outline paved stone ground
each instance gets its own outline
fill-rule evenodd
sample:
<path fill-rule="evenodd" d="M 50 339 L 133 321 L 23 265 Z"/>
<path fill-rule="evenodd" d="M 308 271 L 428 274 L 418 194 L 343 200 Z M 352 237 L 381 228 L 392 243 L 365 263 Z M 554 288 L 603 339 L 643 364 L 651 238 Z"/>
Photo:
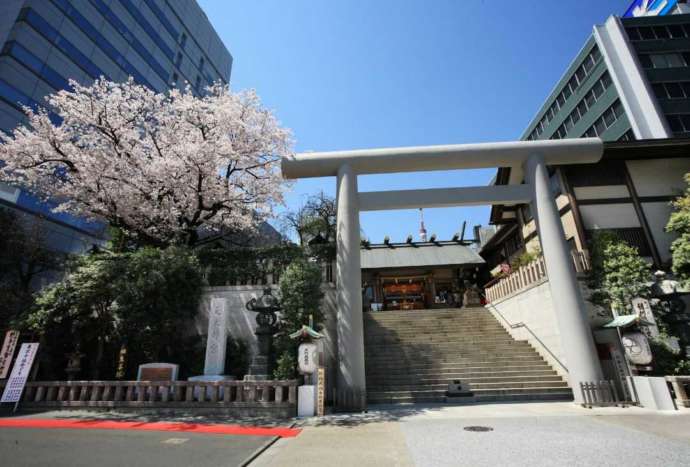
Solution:
<path fill-rule="evenodd" d="M 401 408 L 380 407 L 366 414 L 336 416 L 302 421 L 303 431 L 299 437 L 279 440 L 255 461 L 252 466 L 399 466 L 607 466 L 686 466 L 690 457 L 690 411 L 657 413 L 638 408 L 583 409 L 571 403 L 531 403 L 527 404 L 493 404 L 449 407 L 440 405 L 423 407 L 413 406 Z M 462 428 L 474 425 L 493 427 L 491 432 L 468 432 Z"/>

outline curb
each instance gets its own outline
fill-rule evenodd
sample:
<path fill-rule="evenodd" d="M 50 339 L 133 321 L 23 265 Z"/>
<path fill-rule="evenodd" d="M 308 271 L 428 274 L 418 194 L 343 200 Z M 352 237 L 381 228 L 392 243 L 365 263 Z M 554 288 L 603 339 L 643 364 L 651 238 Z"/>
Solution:
<path fill-rule="evenodd" d="M 238 467 L 244 467 L 248 466 L 276 442 L 282 437 L 279 436 L 273 436 L 262 445 L 253 452 L 241 463 L 240 463 Z M 297 423 L 292 423 L 289 427 L 290 428 L 296 427 Z"/>

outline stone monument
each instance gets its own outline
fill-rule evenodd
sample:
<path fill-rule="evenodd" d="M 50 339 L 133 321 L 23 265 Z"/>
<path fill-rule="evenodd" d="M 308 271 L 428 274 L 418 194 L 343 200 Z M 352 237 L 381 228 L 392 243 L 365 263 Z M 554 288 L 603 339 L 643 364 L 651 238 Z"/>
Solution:
<path fill-rule="evenodd" d="M 227 331 L 228 313 L 226 299 L 214 297 L 211 300 L 208 323 L 207 342 L 206 347 L 204 373 L 205 374 L 188 378 L 189 381 L 204 381 L 211 382 L 227 380 L 235 380 L 233 376 L 224 375 L 227 338 Z"/>

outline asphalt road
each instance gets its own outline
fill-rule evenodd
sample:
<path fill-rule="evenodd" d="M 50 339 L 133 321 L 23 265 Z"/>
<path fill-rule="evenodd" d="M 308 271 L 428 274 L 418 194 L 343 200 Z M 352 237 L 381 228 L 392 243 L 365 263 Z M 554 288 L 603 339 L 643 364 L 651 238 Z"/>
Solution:
<path fill-rule="evenodd" d="M 111 430 L 68 429 L 0 428 L 0 463 L 3 467 L 18 466 L 92 467 L 129 466 L 175 467 L 180 466 L 211 467 L 238 466 L 259 448 L 269 441 L 271 437 L 221 435 L 175 432 Z"/>

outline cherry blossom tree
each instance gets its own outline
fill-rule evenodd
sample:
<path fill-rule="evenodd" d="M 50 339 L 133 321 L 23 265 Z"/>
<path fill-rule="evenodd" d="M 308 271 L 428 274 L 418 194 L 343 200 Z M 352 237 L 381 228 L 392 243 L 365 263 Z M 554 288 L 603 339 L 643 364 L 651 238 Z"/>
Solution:
<path fill-rule="evenodd" d="M 14 184 L 59 203 L 58 210 L 89 218 L 104 220 L 146 243 L 163 244 L 178 242 L 193 244 L 199 231 L 248 230 L 273 213 L 273 207 L 282 202 L 283 181 L 279 172 L 279 159 L 290 152 L 292 140 L 289 130 L 282 128 L 272 113 L 264 108 L 254 91 L 233 93 L 225 86 L 218 84 L 209 87 L 201 98 L 194 96 L 190 89 L 157 93 L 133 82 L 113 83 L 102 78 L 87 87 L 71 80 L 72 90 L 63 90 L 46 98 L 47 107 L 38 109 L 25 108 L 27 124 L 16 128 L 11 135 L 1 135 L 0 158 L 6 164 L 0 170 L 0 180 Z"/>

